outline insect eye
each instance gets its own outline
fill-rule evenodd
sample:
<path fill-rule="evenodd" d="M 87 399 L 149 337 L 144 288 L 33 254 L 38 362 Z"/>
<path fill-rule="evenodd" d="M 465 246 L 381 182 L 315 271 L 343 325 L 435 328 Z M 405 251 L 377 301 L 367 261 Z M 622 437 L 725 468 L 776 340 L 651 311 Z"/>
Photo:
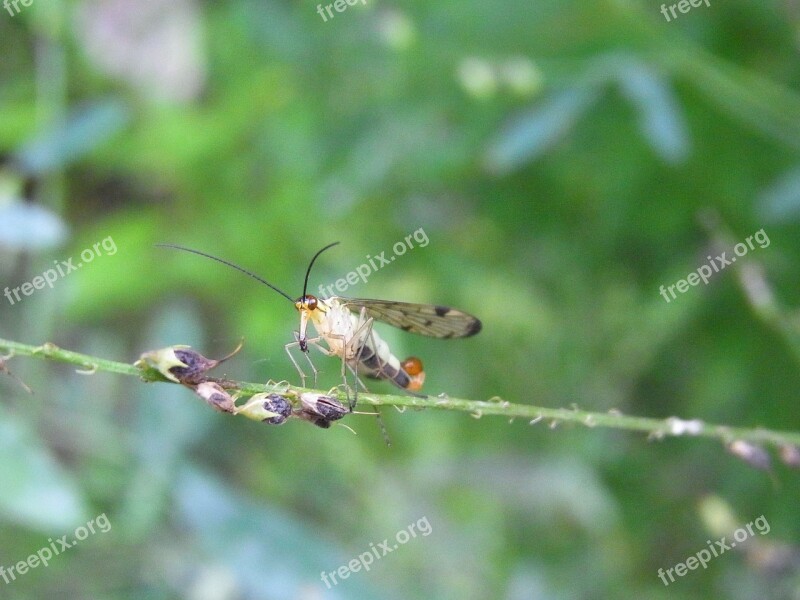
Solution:
<path fill-rule="evenodd" d="M 422 363 L 420 359 L 412 356 L 405 359 L 401 364 L 402 367 L 405 372 L 412 377 L 418 375 L 423 372 L 423 367 Z"/>
<path fill-rule="evenodd" d="M 317 298 L 312 295 L 307 295 L 305 298 L 305 303 L 307 306 L 309 310 L 316 310 L 317 306 L 318 303 Z"/>

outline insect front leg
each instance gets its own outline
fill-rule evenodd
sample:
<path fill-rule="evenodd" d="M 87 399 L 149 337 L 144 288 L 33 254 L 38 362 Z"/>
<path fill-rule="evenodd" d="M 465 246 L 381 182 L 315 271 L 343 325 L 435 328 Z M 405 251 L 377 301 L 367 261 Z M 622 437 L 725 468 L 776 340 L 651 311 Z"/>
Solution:
<path fill-rule="evenodd" d="M 290 350 L 292 348 L 301 346 L 299 339 L 294 342 L 286 344 L 284 348 L 286 352 L 299 374 L 301 379 L 301 386 L 306 388 L 306 375 L 294 357 Z M 302 352 L 306 359 L 314 375 L 314 385 L 316 388 L 317 378 L 319 372 L 311 360 L 307 352 Z M 306 340 L 306 343 L 316 346 L 324 353 L 329 354 L 323 347 L 318 344 L 321 338 L 317 337 L 318 338 L 311 338 Z M 295 331 L 295 338 L 298 335 Z"/>

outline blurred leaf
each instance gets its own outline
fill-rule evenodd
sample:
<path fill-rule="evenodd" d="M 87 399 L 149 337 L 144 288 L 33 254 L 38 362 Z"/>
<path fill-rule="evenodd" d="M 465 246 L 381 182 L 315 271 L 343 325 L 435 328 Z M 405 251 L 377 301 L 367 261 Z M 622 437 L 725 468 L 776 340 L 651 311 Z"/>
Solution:
<path fill-rule="evenodd" d="M 488 170 L 495 173 L 502 173 L 511 171 L 526 163 L 534 161 L 565 136 L 580 117 L 598 97 L 597 90 L 583 87 L 567 89 L 551 97 L 529 112 L 516 118 L 504 128 L 490 143 L 485 155 L 485 165 Z"/>
<path fill-rule="evenodd" d="M 762 219 L 772 223 L 778 223 L 796 221 L 800 215 L 800 166 L 784 174 L 762 191 L 756 202 L 757 209 Z"/>
<path fill-rule="evenodd" d="M 55 123 L 39 133 L 20 148 L 16 154 L 17 165 L 28 174 L 40 174 L 64 167 L 75 162 L 99 146 L 124 127 L 129 119 L 129 110 L 123 102 L 113 99 L 109 99 L 95 102 L 84 108 L 76 110 L 61 123 Z"/>
<path fill-rule="evenodd" d="M 257 504 L 239 497 L 226 485 L 209 474 L 187 467 L 179 476 L 176 491 L 176 504 L 181 518 L 199 540 L 203 549 L 236 573 L 241 588 L 245 593 L 243 598 L 297 598 L 307 596 L 311 588 L 325 590 L 325 598 L 388 598 L 401 596 L 383 588 L 379 592 L 363 582 L 364 574 L 357 574 L 328 591 L 320 576 L 321 571 L 332 571 L 354 558 L 355 554 L 347 554 L 322 541 L 319 532 L 296 520 L 293 516 L 261 503 Z"/>
<path fill-rule="evenodd" d="M 625 95 L 633 102 L 639 113 L 639 123 L 644 136 L 658 154 L 666 161 L 673 164 L 685 162 L 690 150 L 690 145 L 687 126 L 678 102 L 668 81 L 646 63 L 634 58 L 629 58 L 623 61 L 618 72 L 619 83 Z"/>
<path fill-rule="evenodd" d="M 0 197 L 0 248 L 6 248 L 15 251 L 23 251 L 47 249 L 58 245 L 63 242 L 67 235 L 68 229 L 62 220 L 54 213 L 39 205 L 20 202 L 4 206 Z"/>
<path fill-rule="evenodd" d="M 692 44 L 681 44 L 670 48 L 670 52 L 663 57 L 667 65 L 689 79 L 699 92 L 705 94 L 709 101 L 733 118 L 749 125 L 754 129 L 795 149 L 800 146 L 800 97 L 791 87 L 780 80 L 776 81 L 752 68 L 745 68 L 712 55 Z"/>
<path fill-rule="evenodd" d="M 76 523 L 83 521 L 88 513 L 85 501 L 77 485 L 67 472 L 63 470 L 50 452 L 25 425 L 0 409 L 0 491 L 0 512 L 8 519 L 51 535 L 60 531 L 75 527 Z"/>

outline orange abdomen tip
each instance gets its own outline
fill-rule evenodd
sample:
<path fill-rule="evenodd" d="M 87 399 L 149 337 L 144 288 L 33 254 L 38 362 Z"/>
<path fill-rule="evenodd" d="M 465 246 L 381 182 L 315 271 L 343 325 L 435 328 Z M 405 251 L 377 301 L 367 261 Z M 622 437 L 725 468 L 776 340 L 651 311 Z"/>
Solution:
<path fill-rule="evenodd" d="M 411 376 L 416 376 L 423 372 L 423 366 L 422 362 L 419 358 L 411 356 L 405 359 L 401 364 L 402 367 L 407 374 Z"/>
<path fill-rule="evenodd" d="M 420 390 L 424 384 L 425 378 L 422 362 L 418 357 L 407 357 L 400 365 L 409 377 L 410 381 L 406 389 L 415 392 Z"/>

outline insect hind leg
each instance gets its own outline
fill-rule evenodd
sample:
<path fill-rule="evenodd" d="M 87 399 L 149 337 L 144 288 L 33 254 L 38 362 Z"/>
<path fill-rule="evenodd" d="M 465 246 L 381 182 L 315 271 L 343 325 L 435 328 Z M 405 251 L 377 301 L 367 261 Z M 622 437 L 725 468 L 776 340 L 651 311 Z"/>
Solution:
<path fill-rule="evenodd" d="M 362 307 L 354 333 L 349 338 L 340 334 L 329 334 L 328 337 L 341 341 L 342 347 L 341 359 L 342 358 L 341 374 L 351 413 L 357 404 L 359 385 L 366 392 L 367 388 L 358 376 L 358 369 L 364 349 L 371 336 L 374 319 L 366 317 L 366 311 Z M 351 399 L 349 392 L 350 387 L 347 383 L 347 368 L 354 375 L 354 398 Z"/>
<path fill-rule="evenodd" d="M 373 331 L 374 319 L 370 317 L 364 324 L 369 326 L 364 341 L 360 346 L 357 359 L 355 363 L 355 368 L 354 373 L 357 382 L 360 382 L 357 372 L 358 367 L 364 349 L 367 345 L 367 338 L 372 342 L 372 351 L 377 356 L 377 346 Z M 374 407 L 378 425 L 386 445 L 391 447 L 391 442 L 384 422 L 381 415 L 379 407 Z M 360 320 L 364 318 L 366 309 L 362 308 L 359 319 Z M 380 361 L 380 356 L 377 360 Z"/>

